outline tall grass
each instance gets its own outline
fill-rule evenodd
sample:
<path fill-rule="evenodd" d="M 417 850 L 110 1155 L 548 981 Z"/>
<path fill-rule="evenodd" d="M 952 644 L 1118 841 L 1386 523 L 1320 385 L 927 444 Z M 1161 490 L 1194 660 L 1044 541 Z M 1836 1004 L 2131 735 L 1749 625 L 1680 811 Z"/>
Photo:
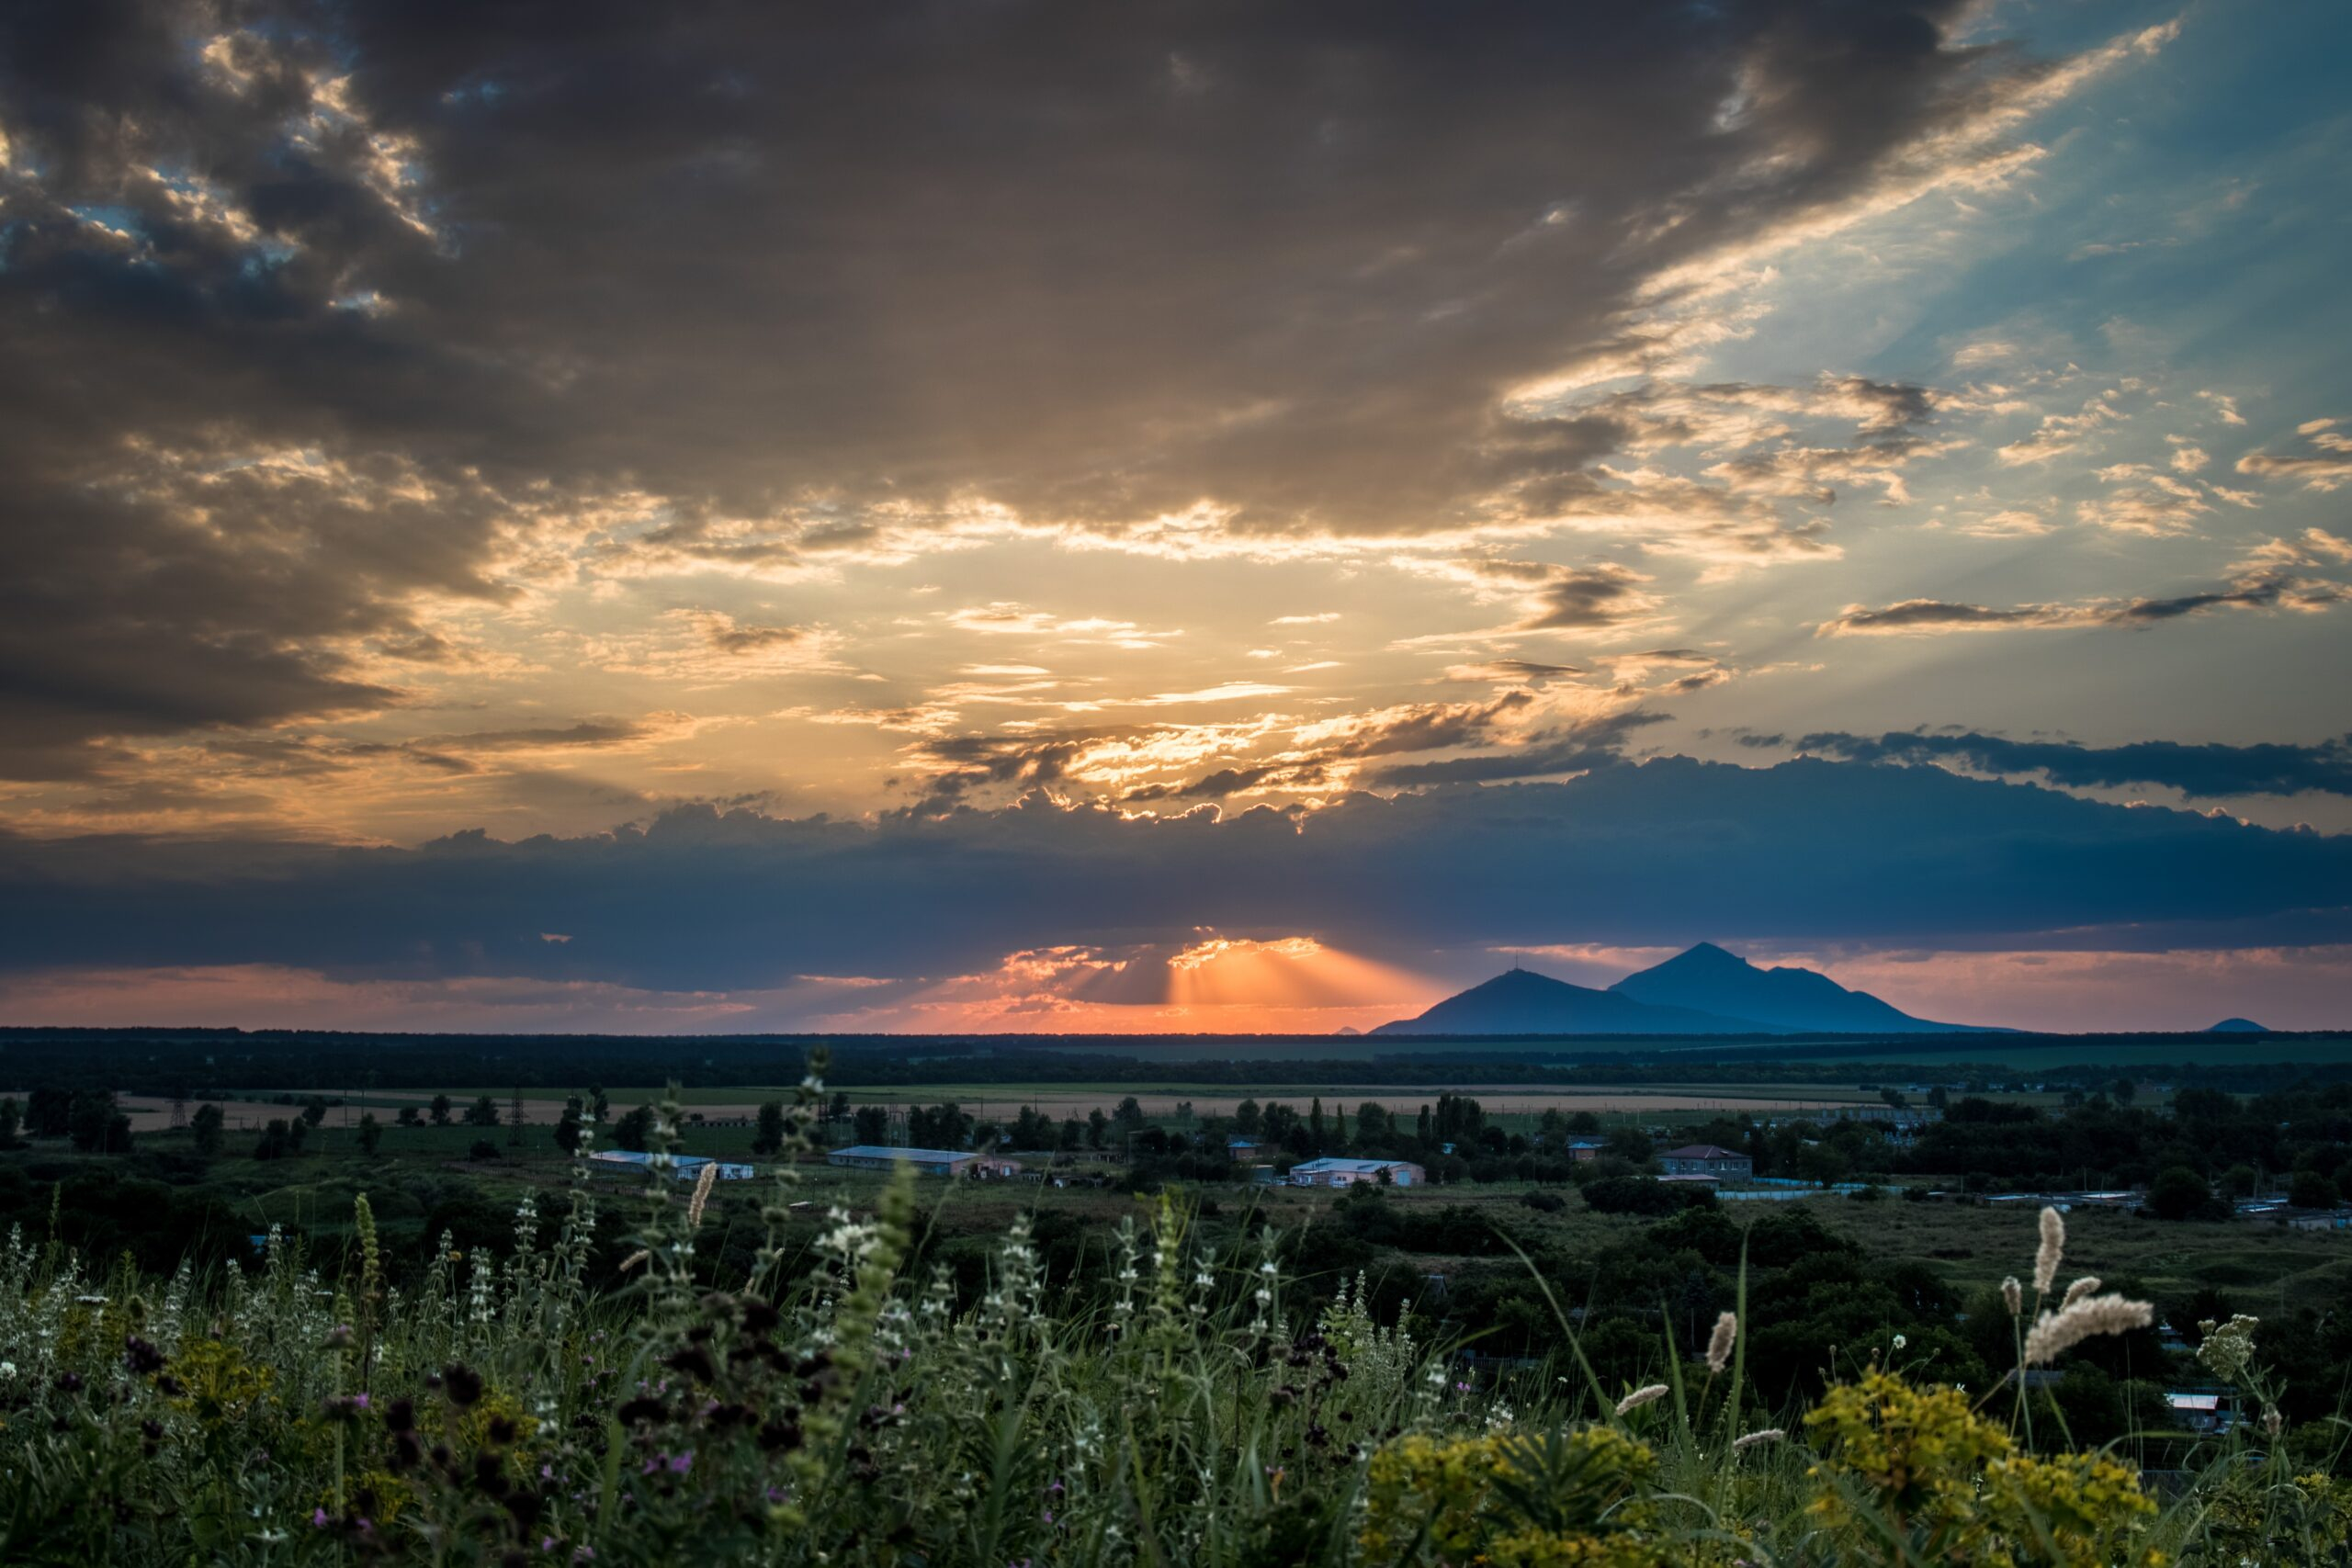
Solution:
<path fill-rule="evenodd" d="M 1166 1197 L 1119 1225 L 1108 1292 L 1080 1299 L 1046 1272 L 1023 1220 L 1010 1225 L 977 1300 L 907 1269 L 922 1218 L 904 1173 L 870 1214 L 831 1213 L 811 1269 L 794 1269 L 783 1245 L 788 1188 L 764 1206 L 765 1238 L 745 1277 L 716 1285 L 697 1259 L 709 1188 L 684 1189 L 658 1148 L 620 1290 L 592 1289 L 587 1261 L 595 1205 L 583 1174 L 553 1235 L 524 1199 L 508 1249 L 459 1256 L 445 1245 L 413 1290 L 386 1282 L 363 1200 L 355 1249 L 330 1271 L 277 1235 L 253 1267 L 159 1279 L 11 1235 L 0 1258 L 0 1562 L 85 1563 L 566 1562 L 1243 1565 L 1263 1563 L 2343 1562 L 2352 1492 L 2241 1441 L 2161 1493 L 2109 1456 L 2030 1446 L 2020 1384 L 1971 1396 L 1873 1364 L 1804 1414 L 1768 1416 L 1745 1395 L 1743 1297 L 1698 1362 L 1668 1349 L 1665 1378 L 1647 1389 L 1605 1388 L 1585 1362 L 1566 1314 L 1550 1371 L 1503 1389 L 1467 1374 L 1454 1350 L 1374 1316 L 1360 1285 L 1322 1302 L 1295 1300 L 1267 1234 L 1215 1250 Z M 2233 1375 L 2255 1377 L 2250 1341 Z"/>

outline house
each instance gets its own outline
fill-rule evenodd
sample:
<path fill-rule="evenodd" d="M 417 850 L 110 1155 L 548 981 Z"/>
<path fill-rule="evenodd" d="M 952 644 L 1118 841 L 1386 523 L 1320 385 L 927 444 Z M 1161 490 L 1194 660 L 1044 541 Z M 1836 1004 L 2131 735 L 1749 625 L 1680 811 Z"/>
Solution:
<path fill-rule="evenodd" d="M 1597 1158 L 1607 1147 L 1602 1140 L 1580 1137 L 1569 1140 L 1565 1147 L 1571 1160 L 1576 1163 L 1586 1163 Z"/>
<path fill-rule="evenodd" d="M 1325 1157 L 1302 1162 L 1293 1167 L 1288 1177 L 1293 1185 L 1317 1187 L 1346 1187 L 1360 1183 L 1382 1183 L 1402 1187 L 1425 1184 L 1427 1178 L 1423 1167 L 1408 1161 Z"/>
<path fill-rule="evenodd" d="M 827 1156 L 828 1163 L 836 1168 L 888 1171 L 902 1162 L 911 1166 L 918 1174 L 945 1176 L 976 1175 L 984 1156 L 969 1151 L 949 1151 L 882 1145 L 855 1145 L 831 1150 Z M 999 1160 L 991 1163 L 1005 1165 L 1012 1162 Z"/>
<path fill-rule="evenodd" d="M 2196 1433 L 2225 1433 L 2235 1424 L 2236 1413 L 2228 1395 L 2220 1392 L 2167 1391 L 2164 1396 L 2174 1422 Z"/>
<path fill-rule="evenodd" d="M 1664 1173 L 1669 1177 L 1702 1177 L 1715 1179 L 1747 1179 L 1753 1176 L 1753 1161 L 1748 1155 L 1727 1150 L 1713 1145 L 1691 1145 L 1668 1151 L 1659 1157 Z"/>
<path fill-rule="evenodd" d="M 1251 1163 L 1270 1147 L 1264 1141 L 1239 1135 L 1227 1137 L 1226 1145 L 1227 1157 L 1237 1163 Z"/>
<path fill-rule="evenodd" d="M 705 1167 L 716 1166 L 715 1180 L 746 1180 L 754 1179 L 758 1173 L 752 1165 L 736 1162 L 716 1161 L 707 1156 L 672 1155 L 671 1159 L 673 1177 L 680 1181 L 699 1181 Z M 653 1156 L 649 1152 L 614 1149 L 592 1152 L 587 1157 L 593 1165 L 620 1168 L 644 1168 L 650 1165 Z"/>

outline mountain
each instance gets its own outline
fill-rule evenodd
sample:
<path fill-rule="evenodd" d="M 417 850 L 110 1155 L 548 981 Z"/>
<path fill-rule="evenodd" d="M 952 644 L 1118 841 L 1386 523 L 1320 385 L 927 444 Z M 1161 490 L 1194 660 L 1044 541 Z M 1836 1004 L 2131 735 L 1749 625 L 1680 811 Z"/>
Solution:
<path fill-rule="evenodd" d="M 1675 1008 L 1754 1020 L 1770 1031 L 1850 1032 L 1974 1032 L 1982 1027 L 1917 1020 L 1869 993 L 1849 990 L 1818 972 L 1794 967 L 1761 969 L 1713 943 L 1702 942 L 1661 964 L 1626 977 L 1610 987 L 1611 993 L 1653 1006 Z"/>
<path fill-rule="evenodd" d="M 2203 1032 L 2213 1033 L 2228 1032 L 2240 1033 L 2266 1033 L 2269 1032 L 2267 1027 L 2250 1020 L 2240 1017 L 2233 1017 L 2211 1025 Z"/>
<path fill-rule="evenodd" d="M 1679 1007 L 1654 1005 L 1627 996 L 1569 984 L 1528 970 L 1514 969 L 1440 1002 L 1417 1018 L 1385 1024 L 1370 1032 L 1374 1035 L 1405 1034 L 1491 1035 L 1590 1033 L 1623 1034 L 1756 1033 L 1772 1032 L 1754 1021 Z"/>

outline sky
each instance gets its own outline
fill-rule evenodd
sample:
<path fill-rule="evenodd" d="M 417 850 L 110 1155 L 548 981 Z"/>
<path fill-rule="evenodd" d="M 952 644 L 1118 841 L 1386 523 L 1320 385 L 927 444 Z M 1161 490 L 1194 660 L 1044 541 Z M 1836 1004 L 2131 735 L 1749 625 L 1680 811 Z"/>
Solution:
<path fill-rule="evenodd" d="M 1699 940 L 1827 971 L 1923 1015 L 2061 1030 L 2352 1024 L 2352 310 L 2340 272 L 2352 245 L 2352 11 L 2325 0 L 1340 4 L 415 5 L 413 0 L 92 0 L 0 11 L 0 1022 L 618 1031 L 1316 1031 L 1386 1022 L 1514 962 L 1600 984 Z"/>

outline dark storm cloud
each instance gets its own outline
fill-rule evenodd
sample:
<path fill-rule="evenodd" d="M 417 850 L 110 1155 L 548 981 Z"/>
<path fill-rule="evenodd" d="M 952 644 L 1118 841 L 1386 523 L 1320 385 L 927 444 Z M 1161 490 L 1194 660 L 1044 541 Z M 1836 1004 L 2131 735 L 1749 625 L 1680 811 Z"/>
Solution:
<path fill-rule="evenodd" d="M 1673 758 L 1599 767 L 1576 781 L 1351 797 L 1325 810 L 1147 818 L 1045 803 L 860 825 L 684 808 L 608 836 L 504 843 L 473 832 L 409 850 L 181 840 L 0 839 L 0 963 L 19 971 L 74 965 L 286 964 L 343 975 L 582 976 L 663 989 L 755 987 L 797 974 L 936 976 L 991 969 L 1006 952 L 1067 943 L 1184 942 L 1201 926 L 1262 937 L 1306 933 L 1373 952 L 1557 942 L 1673 943 L 1714 930 L 1806 942 L 2154 949 L 2352 941 L 2352 840 L 2160 808 L 2132 808 L 1941 771 L 1802 760 L 1758 771 Z"/>
<path fill-rule="evenodd" d="M 2100 748 L 2063 741 L 2019 740 L 1975 733 L 1898 732 L 1871 737 L 1825 731 L 1790 740 L 1779 736 L 1744 738 L 1743 744 L 1790 745 L 1804 752 L 1859 761 L 1950 762 L 1987 773 L 2041 776 L 2057 784 L 2078 787 L 2118 787 L 2146 784 L 2170 787 L 2191 798 L 2312 793 L 2352 795 L 2352 737 L 2309 745 L 2268 744 L 2240 746 L 2151 741 Z"/>
<path fill-rule="evenodd" d="M 550 527 L 596 557 L 767 565 L 859 549 L 889 526 L 916 530 L 978 493 L 1047 525 L 1111 531 L 1212 498 L 1231 532 L 1391 534 L 1458 526 L 1507 492 L 1522 510 L 1571 499 L 1621 433 L 1605 423 L 1499 419 L 1502 390 L 1587 355 L 1634 351 L 1623 315 L 1647 278 L 1853 196 L 2041 67 L 2015 53 L 1942 46 L 1961 0 L 1869 5 L 1744 0 L 1715 6 L 1086 4 L 416 6 L 409 0 L 93 0 L 0 10 L 5 260 L 0 272 L 0 738 L 27 776 L 55 776 L 93 737 L 160 734 L 379 706 L 401 694 L 359 667 L 365 648 L 421 647 L 417 600 L 504 593 L 513 541 Z M 649 498 L 641 532 L 588 514 L 617 493 Z"/>

